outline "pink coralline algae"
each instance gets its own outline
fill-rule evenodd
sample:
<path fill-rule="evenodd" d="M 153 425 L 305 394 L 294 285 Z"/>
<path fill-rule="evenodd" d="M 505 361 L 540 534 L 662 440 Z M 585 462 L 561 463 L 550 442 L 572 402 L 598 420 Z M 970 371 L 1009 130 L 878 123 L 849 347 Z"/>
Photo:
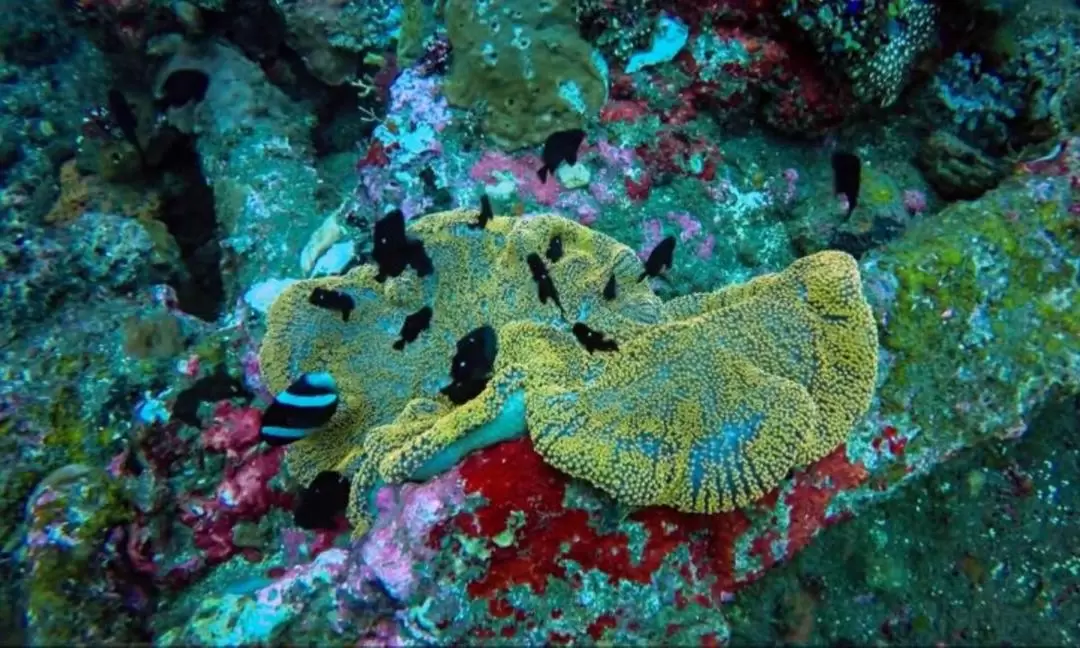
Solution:
<path fill-rule="evenodd" d="M 386 211 L 390 206 L 401 207 L 407 218 L 418 216 L 426 210 L 430 201 L 423 197 L 424 187 L 419 178 L 421 169 L 442 154 L 442 145 L 438 136 L 450 122 L 451 116 L 447 101 L 441 94 L 441 85 L 437 77 L 424 77 L 415 70 L 407 69 L 397 77 L 390 89 L 391 98 L 385 118 L 376 128 L 370 141 L 364 148 L 365 154 L 358 164 L 360 172 L 360 197 L 375 205 L 378 211 Z"/>
<path fill-rule="evenodd" d="M 715 247 L 715 236 L 712 234 L 708 234 L 705 238 L 700 241 L 695 248 L 695 255 L 702 260 L 706 260 L 711 258 Z"/>
<path fill-rule="evenodd" d="M 663 238 L 663 227 L 662 222 L 658 219 L 650 219 L 642 222 L 643 238 L 642 246 L 638 253 L 639 258 L 645 260 Z"/>
<path fill-rule="evenodd" d="M 259 604 L 274 607 L 286 605 L 295 600 L 304 601 L 308 598 L 305 593 L 313 589 L 316 581 L 338 580 L 348 569 L 349 553 L 342 549 L 331 549 L 322 553 L 310 564 L 292 567 L 271 584 L 257 591 L 255 597 Z"/>
<path fill-rule="evenodd" d="M 258 441 L 260 413 L 252 407 L 236 407 L 224 401 L 215 407 L 213 420 L 203 435 L 203 443 L 208 450 L 225 453 L 227 458 L 224 478 L 211 497 L 192 497 L 181 509 L 180 521 L 193 529 L 195 546 L 206 552 L 206 560 L 211 564 L 226 560 L 239 551 L 233 542 L 232 535 L 235 525 L 241 521 L 257 521 L 274 507 L 288 508 L 292 500 L 288 494 L 271 488 L 269 483 L 280 471 L 283 448 L 275 448 L 260 452 L 251 452 Z"/>
<path fill-rule="evenodd" d="M 545 183 L 541 182 L 537 174 L 543 162 L 532 154 L 515 157 L 496 151 L 488 151 L 470 168 L 469 177 L 488 186 L 495 186 L 507 179 L 513 180 L 520 194 L 532 198 L 539 204 L 549 206 L 554 205 L 560 193 L 560 184 L 551 178 Z"/>
<path fill-rule="evenodd" d="M 702 227 L 700 222 L 687 212 L 669 212 L 666 217 L 669 221 L 678 225 L 680 229 L 679 241 L 684 243 L 697 236 L 701 233 Z"/>
<path fill-rule="evenodd" d="M 437 78 L 421 76 L 416 70 L 406 69 L 397 78 L 391 87 L 390 113 L 400 120 L 402 115 L 406 115 L 413 126 L 420 124 L 429 124 L 436 132 L 440 132 L 450 123 L 451 115 L 447 100 L 441 94 L 441 85 Z"/>
<path fill-rule="evenodd" d="M 908 189 L 903 192 L 903 202 L 905 207 L 909 214 L 916 215 L 920 214 L 926 211 L 927 205 L 927 201 L 925 193 L 919 190 L 913 189 Z"/>
<path fill-rule="evenodd" d="M 273 581 L 254 592 L 255 609 L 250 614 L 273 626 L 302 622 L 302 616 L 313 610 L 313 601 L 319 600 L 318 608 L 330 611 L 332 628 L 344 639 L 359 640 L 356 645 L 401 645 L 402 623 L 407 623 L 406 605 L 414 604 L 430 593 L 420 585 L 434 586 L 434 582 L 420 577 L 430 571 L 426 567 L 438 550 L 429 545 L 433 530 L 460 513 L 465 501 L 460 471 L 456 468 L 425 483 L 387 486 L 376 493 L 377 518 L 372 529 L 361 539 L 346 547 L 329 547 L 308 563 L 273 569 Z M 228 618 L 224 623 L 230 625 L 243 623 L 244 608 L 226 608 L 218 612 Z M 288 530 L 282 539 L 286 547 L 297 542 L 304 534 Z"/>
<path fill-rule="evenodd" d="M 702 235 L 704 231 L 701 222 L 686 212 L 669 212 L 665 217 L 667 221 L 679 227 L 678 240 L 683 244 L 695 241 L 693 247 L 695 256 L 703 260 L 711 258 L 715 245 L 715 237 L 711 234 Z M 643 222 L 643 243 L 638 255 L 641 259 L 646 259 L 655 247 L 664 237 L 662 220 L 658 219 L 650 219 Z"/>
<path fill-rule="evenodd" d="M 230 460 L 235 460 L 259 441 L 259 431 L 261 423 L 261 414 L 256 408 L 236 406 L 227 401 L 222 401 L 215 406 L 210 424 L 201 435 L 205 448 L 218 452 L 224 452 Z"/>
<path fill-rule="evenodd" d="M 464 500 L 456 469 L 438 478 L 422 484 L 406 484 L 400 487 L 384 487 L 376 495 L 379 516 L 374 526 L 365 539 L 360 554 L 387 592 L 397 600 L 407 600 L 416 588 L 416 566 L 432 557 L 434 551 L 425 545 L 434 525 L 447 519 L 459 509 Z"/>

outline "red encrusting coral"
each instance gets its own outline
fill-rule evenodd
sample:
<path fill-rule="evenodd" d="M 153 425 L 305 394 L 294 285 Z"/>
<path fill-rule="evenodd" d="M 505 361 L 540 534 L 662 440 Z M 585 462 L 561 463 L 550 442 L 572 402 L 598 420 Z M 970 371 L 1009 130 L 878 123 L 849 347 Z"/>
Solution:
<path fill-rule="evenodd" d="M 795 477 L 791 491 L 785 497 L 785 501 L 790 508 L 790 519 L 787 534 L 787 556 L 792 556 L 808 544 L 814 534 L 830 522 L 836 521 L 828 516 L 828 506 L 838 492 L 854 489 L 866 481 L 870 475 L 861 463 L 851 463 L 846 456 L 846 446 L 841 446 Z"/>
<path fill-rule="evenodd" d="M 515 540 L 510 546 L 493 548 L 487 574 L 467 586 L 471 596 L 489 598 L 514 585 L 527 585 L 536 593 L 544 593 L 549 578 L 565 578 L 565 561 L 572 560 L 585 570 L 596 569 L 615 579 L 647 584 L 664 562 L 679 546 L 692 543 L 691 550 L 700 570 L 715 576 L 719 586 L 730 589 L 734 584 L 734 542 L 750 525 L 744 513 L 738 511 L 715 516 L 690 515 L 659 506 L 637 510 L 628 521 L 642 525 L 647 539 L 639 557 L 633 555 L 625 532 L 602 533 L 593 526 L 592 512 L 563 506 L 568 478 L 550 466 L 534 451 L 528 438 L 501 444 L 469 456 L 460 467 L 466 492 L 483 495 L 487 501 L 474 512 L 460 514 L 451 523 L 457 530 L 471 536 L 493 538 L 505 530 L 516 511 L 524 515 L 524 524 L 515 531 Z M 695 533 L 704 529 L 707 533 L 696 537 Z"/>
<path fill-rule="evenodd" d="M 289 508 L 292 503 L 292 496 L 270 487 L 270 482 L 280 471 L 284 448 L 271 448 L 259 452 L 253 451 L 259 440 L 260 412 L 253 407 L 232 405 L 228 400 L 215 404 L 212 421 L 203 433 L 202 440 L 207 451 L 227 454 L 224 478 L 212 496 L 191 496 L 181 504 L 180 521 L 192 529 L 195 546 L 204 551 L 206 564 L 212 565 L 228 559 L 241 551 L 233 541 L 233 530 L 237 523 L 243 521 L 256 522 L 273 508 Z"/>
<path fill-rule="evenodd" d="M 261 413 L 255 408 L 234 405 L 229 401 L 221 401 L 214 408 L 210 425 L 205 429 L 202 435 L 203 444 L 207 449 L 217 452 L 223 452 L 231 459 L 236 459 L 258 442 L 261 422 Z"/>
<path fill-rule="evenodd" d="M 619 525 L 619 531 L 600 531 L 596 511 L 565 506 L 569 479 L 547 464 L 533 449 L 529 438 L 500 444 L 470 455 L 459 467 L 466 494 L 483 496 L 484 502 L 474 510 L 457 515 L 432 535 L 435 543 L 453 533 L 499 541 L 489 543 L 490 555 L 485 573 L 465 586 L 471 596 L 487 600 L 492 618 L 506 618 L 520 613 L 501 596 L 511 587 L 523 585 L 542 595 L 552 579 L 568 580 L 574 586 L 578 577 L 567 572 L 568 560 L 577 563 L 582 570 L 603 572 L 613 582 L 651 583 L 665 563 L 679 572 L 687 592 L 694 583 L 703 583 L 709 596 L 696 595 L 693 603 L 713 608 L 773 565 L 800 550 L 823 526 L 843 519 L 843 513 L 830 514 L 828 507 L 837 493 L 860 486 L 869 477 L 863 465 L 850 463 L 843 446 L 796 476 L 788 487 L 774 490 L 751 508 L 713 515 L 686 514 L 664 507 L 640 508 Z M 638 524 L 645 540 L 638 556 L 631 548 L 627 528 Z M 673 558 L 681 547 L 688 549 L 689 561 L 678 565 Z M 761 568 L 737 567 L 756 555 Z M 608 627 L 597 617 L 595 631 L 601 632 Z M 755 534 L 748 543 L 741 543 L 749 533 Z"/>
<path fill-rule="evenodd" d="M 291 504 L 291 495 L 270 488 L 269 482 L 280 470 L 283 448 L 275 448 L 248 457 L 227 467 L 225 478 L 212 497 L 192 497 L 181 509 L 180 521 L 192 528 L 195 546 L 204 551 L 208 564 L 215 564 L 228 559 L 240 551 L 233 541 L 233 529 L 239 521 L 257 521 L 273 507 L 288 508 Z"/>

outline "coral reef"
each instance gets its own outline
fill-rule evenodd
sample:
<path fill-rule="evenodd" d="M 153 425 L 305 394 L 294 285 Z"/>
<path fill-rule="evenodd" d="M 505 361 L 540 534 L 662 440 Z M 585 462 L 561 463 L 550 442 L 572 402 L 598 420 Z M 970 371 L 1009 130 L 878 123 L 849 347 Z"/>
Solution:
<path fill-rule="evenodd" d="M 784 479 L 777 488 L 747 507 L 719 515 L 693 516 L 651 506 L 628 514 L 596 491 L 554 469 L 526 438 L 479 449 L 430 485 L 448 478 L 463 484 L 465 500 L 439 513 L 446 521 L 433 529 L 428 545 L 437 552 L 414 557 L 408 572 L 419 586 L 397 604 L 403 607 L 389 630 L 380 625 L 379 637 L 401 636 L 427 642 L 585 641 L 728 642 L 740 607 L 758 605 L 746 586 L 800 553 L 823 528 L 875 507 L 888 510 L 900 488 L 926 475 L 965 447 L 1024 433 L 1024 421 L 1059 390 L 1074 392 L 1080 385 L 1076 359 L 1080 333 L 1073 329 L 1077 273 L 1069 261 L 1077 251 L 1066 233 L 1075 224 L 1069 210 L 1078 200 L 1068 174 L 1052 173 L 1012 179 L 975 202 L 957 204 L 912 226 L 906 237 L 868 255 L 861 265 L 862 283 L 882 331 L 883 346 L 879 393 L 844 445 Z M 333 586 L 315 585 L 302 599 L 315 602 L 333 594 Z M 221 624 L 234 614 L 221 606 L 217 615 L 196 621 L 196 627 Z M 809 603 L 793 603 L 783 623 L 794 623 Z M 953 379 L 955 393 L 932 388 Z M 340 613 L 339 623 L 348 624 L 355 614 Z M 1026 376 L 1025 380 L 1000 380 L 997 376 Z M 794 637 L 808 628 L 790 625 Z M 381 511 L 374 528 L 386 524 Z"/>
<path fill-rule="evenodd" d="M 1076 643 L 1076 463 L 1080 193 L 1080 7 L 1070 0 L 506 0 L 49 0 L 17 3 L 0 20 L 0 319 L 0 637 L 23 644 L 382 645 Z M 261 414 L 277 392 L 305 370 L 329 370 L 339 379 L 341 407 L 329 426 L 284 449 L 260 441 Z M 435 270 L 375 280 L 372 222 L 399 208 Z M 349 477 L 349 508 L 317 531 L 297 527 L 313 474 L 326 468 Z M 495 358 L 467 395 L 442 390 L 458 376 L 462 336 L 483 324 Z M 585 129 L 576 159 L 540 181 L 540 144 L 558 128 Z M 858 202 L 838 195 L 828 157 L 837 150 L 860 157 Z M 313 286 L 344 290 L 357 302 L 348 323 L 307 303 Z M 677 241 L 670 269 L 644 281 L 643 264 L 667 236 Z M 430 306 L 430 326 L 413 338 L 402 322 Z M 473 229 L 483 195 L 501 216 Z"/>
<path fill-rule="evenodd" d="M 6 342 L 34 326 L 66 300 L 77 300 L 107 294 L 122 294 L 134 288 L 170 279 L 183 273 L 175 249 L 153 240 L 150 231 L 159 231 L 160 223 L 153 223 L 148 226 L 124 216 L 89 211 L 59 230 L 43 235 L 24 234 L 0 244 L 0 264 L 6 278 L 0 286 L 0 339 Z"/>

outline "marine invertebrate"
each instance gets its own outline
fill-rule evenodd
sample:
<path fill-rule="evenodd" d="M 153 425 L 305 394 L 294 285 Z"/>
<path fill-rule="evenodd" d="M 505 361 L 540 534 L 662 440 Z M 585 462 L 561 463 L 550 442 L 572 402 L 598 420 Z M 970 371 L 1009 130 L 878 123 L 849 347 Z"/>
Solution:
<path fill-rule="evenodd" d="M 876 330 L 862 296 L 854 260 L 841 253 L 822 254 L 799 261 L 786 271 L 714 293 L 694 295 L 663 304 L 639 278 L 642 266 L 631 248 L 561 217 L 493 218 L 483 230 L 468 227 L 478 216 L 472 209 L 428 216 L 410 226 L 410 235 L 422 240 L 436 270 L 427 280 L 409 272 L 379 283 L 373 266 L 360 267 L 347 275 L 297 282 L 271 307 L 260 360 L 271 389 L 280 391 L 298 372 L 319 370 L 332 372 L 340 385 L 341 405 L 329 427 L 289 447 L 287 467 L 304 484 L 323 470 L 337 470 L 353 480 L 349 516 L 360 533 L 368 524 L 373 488 L 383 482 L 423 480 L 448 468 L 474 449 L 529 432 L 545 459 L 571 475 L 585 478 L 631 505 L 668 504 L 687 511 L 716 512 L 747 503 L 774 486 L 792 467 L 832 451 L 868 405 L 876 368 Z M 442 394 L 458 339 L 481 323 L 497 331 L 499 349 L 489 382 L 476 398 L 457 406 Z M 562 308 L 540 302 L 526 256 L 543 253 L 557 237 L 564 254 L 547 266 Z M 350 294 L 357 308 L 348 323 L 308 304 L 307 297 L 317 287 Z M 589 354 L 569 331 L 576 320 L 619 342 L 619 352 Z M 434 310 L 429 329 L 399 350 L 392 348 L 406 317 L 427 304 Z M 613 300 L 602 295 L 611 275 L 618 287 Z"/>

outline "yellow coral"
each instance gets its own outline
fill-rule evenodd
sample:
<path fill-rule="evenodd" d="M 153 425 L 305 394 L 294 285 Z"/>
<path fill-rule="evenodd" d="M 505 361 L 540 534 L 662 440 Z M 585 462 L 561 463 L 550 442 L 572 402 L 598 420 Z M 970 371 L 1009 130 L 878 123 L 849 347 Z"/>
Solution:
<path fill-rule="evenodd" d="M 60 194 L 55 204 L 45 217 L 47 223 L 63 224 L 74 220 L 83 214 L 90 199 L 90 191 L 86 182 L 80 174 L 74 159 L 61 164 L 58 181 Z"/>
<path fill-rule="evenodd" d="M 664 314 L 669 320 L 703 312 L 716 313 L 719 341 L 726 348 L 748 359 L 767 372 L 793 381 L 804 387 L 824 414 L 801 450 L 798 461 L 803 464 L 825 455 L 842 442 L 857 419 L 869 406 L 876 378 L 877 356 L 877 334 L 872 313 L 862 294 L 858 268 L 853 258 L 843 252 L 823 252 L 795 261 L 785 272 L 758 277 L 749 282 L 712 293 L 678 298 L 665 304 Z"/>
<path fill-rule="evenodd" d="M 260 352 L 265 379 L 274 392 L 282 390 L 304 371 L 326 370 L 335 375 L 341 394 L 340 407 L 326 430 L 290 446 L 286 464 L 301 483 L 308 483 L 320 470 L 335 469 L 351 476 L 367 458 L 354 450 L 367 447 L 369 428 L 391 423 L 411 400 L 418 398 L 444 402 L 438 391 L 448 381 L 450 361 L 458 339 L 475 327 L 486 323 L 497 330 L 514 321 L 527 321 L 568 330 L 575 317 L 625 332 L 659 321 L 661 303 L 645 283 L 635 282 L 642 266 L 632 251 L 614 239 L 557 216 L 537 216 L 526 219 L 495 217 L 482 232 L 466 226 L 478 218 L 475 209 L 429 215 L 409 226 L 409 235 L 422 240 L 436 270 L 433 276 L 422 281 L 411 271 L 381 284 L 375 281 L 375 267 L 363 266 L 344 276 L 301 281 L 287 289 L 269 310 L 267 331 Z M 549 269 L 571 322 L 565 321 L 553 303 L 541 304 L 525 259 L 529 253 L 546 250 L 553 236 L 561 238 L 565 255 Z M 315 286 L 347 292 L 357 305 L 348 323 L 339 314 L 310 306 L 307 299 Z M 406 317 L 426 304 L 434 308 L 430 328 L 399 352 L 391 348 Z M 617 298 L 609 303 L 602 298 L 603 287 L 613 272 L 620 287 Z"/>
<path fill-rule="evenodd" d="M 792 467 L 817 459 L 841 444 L 857 418 L 867 410 L 875 379 L 877 344 L 870 308 L 863 299 L 855 260 L 843 253 L 826 252 L 799 260 L 782 273 L 760 277 L 748 283 L 711 294 L 690 296 L 671 301 L 664 310 L 668 321 L 621 345 L 619 353 L 598 357 L 598 368 L 571 375 L 592 377 L 541 388 L 527 397 L 528 426 L 538 450 L 549 463 L 570 474 L 588 480 L 630 504 L 664 504 L 692 512 L 716 512 L 747 504 L 777 484 Z"/>
<path fill-rule="evenodd" d="M 548 0 L 532 3 L 478 3 L 471 0 L 447 0 L 445 10 L 447 33 L 454 52 L 452 68 L 444 90 L 453 105 L 470 108 L 485 106 L 484 131 L 503 147 L 514 148 L 539 144 L 554 132 L 583 126 L 587 117 L 597 112 L 606 99 L 607 89 L 606 67 L 602 59 L 578 33 L 572 2 L 568 0 Z"/>
<path fill-rule="evenodd" d="M 45 221 L 51 224 L 62 225 L 73 221 L 88 211 L 112 213 L 135 218 L 147 228 L 156 241 L 161 238 L 155 230 L 161 227 L 159 220 L 164 208 L 162 197 L 157 191 L 144 188 L 112 183 L 104 176 L 81 172 L 74 158 L 61 165 L 58 180 L 60 194 L 55 204 L 45 217 Z"/>
<path fill-rule="evenodd" d="M 453 465 L 472 449 L 528 431 L 545 460 L 569 474 L 588 480 L 630 505 L 663 504 L 698 513 L 725 510 L 750 502 L 777 484 L 792 467 L 821 456 L 842 442 L 854 422 L 868 406 L 876 369 L 876 332 L 853 259 L 844 253 L 823 253 L 797 261 L 785 271 L 710 294 L 687 296 L 663 305 L 638 276 L 642 266 L 630 249 L 575 222 L 553 216 L 515 219 L 496 217 L 482 231 L 466 227 L 478 215 L 471 209 L 428 216 L 409 227 L 410 235 L 423 241 L 436 273 L 423 281 L 411 272 L 379 284 L 373 267 L 295 284 L 272 306 L 261 356 L 269 387 L 280 391 L 303 371 L 328 370 L 338 379 L 342 403 L 329 428 L 289 447 L 287 466 L 303 484 L 327 468 L 339 471 L 353 481 L 348 514 L 358 533 L 367 527 L 370 495 L 379 483 L 427 478 Z M 495 328 L 500 343 L 491 381 L 476 399 L 457 407 L 440 395 L 458 339 L 482 323 Z M 543 253 L 557 236 L 565 254 L 548 268 L 566 311 L 566 319 L 552 303 L 541 305 L 525 259 L 530 253 Z M 315 286 L 347 292 L 357 303 L 348 323 L 339 314 L 310 306 L 306 299 Z M 430 328 L 399 352 L 391 349 L 405 318 L 425 304 L 434 309 Z M 574 338 L 569 326 L 578 320 L 618 341 L 619 352 L 589 354 Z M 601 290 L 613 274 L 619 287 L 615 300 L 605 301 Z"/>

